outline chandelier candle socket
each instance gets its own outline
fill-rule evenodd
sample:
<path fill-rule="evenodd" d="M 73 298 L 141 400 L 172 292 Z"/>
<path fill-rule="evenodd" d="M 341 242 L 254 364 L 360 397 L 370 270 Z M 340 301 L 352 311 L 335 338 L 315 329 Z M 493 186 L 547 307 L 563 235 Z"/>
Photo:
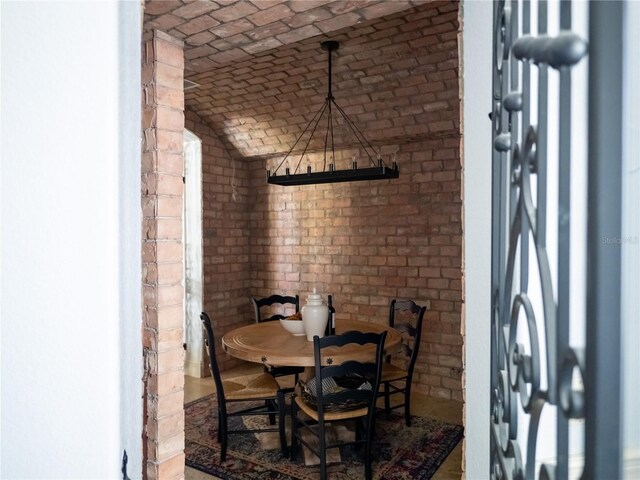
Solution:
<path fill-rule="evenodd" d="M 328 91 L 325 101 L 302 132 L 286 155 L 277 166 L 273 173 L 267 168 L 267 183 L 285 186 L 292 185 L 302 185 L 370 180 L 394 179 L 399 177 L 399 170 L 394 155 L 391 165 L 387 165 L 351 119 L 346 114 L 342 108 L 335 102 L 332 92 L 332 52 L 340 47 L 337 41 L 326 41 L 321 43 L 321 47 L 328 52 Z M 361 149 L 368 158 L 370 165 L 364 168 L 358 168 L 358 164 L 355 154 L 352 159 L 351 167 L 341 170 L 335 168 L 334 126 L 338 124 L 338 120 L 334 121 L 334 111 L 338 112 L 337 119 L 341 119 L 348 128 L 359 144 Z M 324 118 L 324 136 L 323 165 L 327 164 L 327 154 L 330 153 L 329 170 L 313 172 L 308 154 L 306 172 L 303 172 L 300 166 L 314 134 L 320 122 Z M 289 165 L 289 157 L 308 131 L 307 141 L 292 174 Z M 283 164 L 285 164 L 284 174 L 277 174 Z"/>

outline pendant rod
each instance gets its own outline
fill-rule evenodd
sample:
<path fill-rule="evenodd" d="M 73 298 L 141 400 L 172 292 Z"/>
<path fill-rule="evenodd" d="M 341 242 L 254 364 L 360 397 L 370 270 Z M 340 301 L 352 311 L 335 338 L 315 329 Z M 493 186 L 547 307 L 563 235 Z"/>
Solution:
<path fill-rule="evenodd" d="M 321 48 L 328 51 L 328 87 L 327 100 L 333 100 L 332 89 L 332 51 L 339 49 L 339 43 L 336 41 L 325 41 L 321 43 Z"/>
<path fill-rule="evenodd" d="M 331 138 L 331 155 L 335 165 L 335 147 L 333 139 L 333 118 L 332 103 L 335 101 L 332 93 L 332 51 L 339 49 L 339 43 L 335 41 L 326 41 L 321 43 L 321 48 L 328 51 L 328 90 L 326 99 L 328 106 L 327 130 L 325 136 L 323 163 L 323 170 L 326 170 L 327 158 L 327 149 L 329 134 Z"/>

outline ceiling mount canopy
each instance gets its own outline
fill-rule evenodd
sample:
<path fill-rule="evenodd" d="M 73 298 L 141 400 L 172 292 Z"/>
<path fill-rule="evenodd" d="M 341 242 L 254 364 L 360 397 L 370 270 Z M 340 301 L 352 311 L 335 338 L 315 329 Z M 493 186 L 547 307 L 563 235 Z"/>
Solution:
<path fill-rule="evenodd" d="M 286 186 L 370 180 L 380 180 L 398 178 L 399 170 L 394 158 L 389 166 L 384 162 L 380 155 L 339 105 L 334 100 L 332 89 L 332 52 L 340 47 L 337 41 L 323 41 L 320 46 L 328 52 L 328 91 L 324 102 L 288 152 L 273 172 L 267 169 L 267 183 Z M 334 139 L 334 127 L 339 122 L 348 127 L 348 131 L 354 136 L 361 150 L 367 158 L 367 165 L 359 168 L 355 154 L 347 168 L 338 170 L 335 165 L 336 157 Z M 313 172 L 308 155 L 307 160 L 306 172 L 301 170 L 301 165 L 310 143 L 316 132 L 324 134 L 323 165 L 323 170 Z M 307 140 L 293 171 L 289 168 L 289 158 L 296 147 L 308 133 Z M 323 118 L 322 127 L 317 128 Z M 284 171 L 279 170 L 285 165 Z"/>

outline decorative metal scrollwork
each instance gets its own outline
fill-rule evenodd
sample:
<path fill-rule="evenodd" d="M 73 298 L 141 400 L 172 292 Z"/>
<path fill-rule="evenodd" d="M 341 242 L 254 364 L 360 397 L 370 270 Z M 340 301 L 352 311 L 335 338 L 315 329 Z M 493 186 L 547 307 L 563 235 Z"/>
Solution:
<path fill-rule="evenodd" d="M 580 379 L 584 380 L 585 362 L 584 349 L 578 349 L 568 348 L 562 364 L 559 389 L 559 399 L 560 405 L 563 411 L 568 418 L 584 418 L 585 413 L 584 406 L 584 391 L 575 389 L 573 385 L 573 375 L 576 368 L 580 375 Z"/>
<path fill-rule="evenodd" d="M 558 113 L 560 128 L 560 146 L 547 145 L 548 68 L 556 69 L 560 74 L 560 97 L 571 95 L 570 71 L 587 53 L 587 42 L 567 28 L 571 23 L 569 1 L 560 6 L 560 32 L 553 37 L 547 33 L 547 1 L 537 1 L 537 33 L 530 32 L 532 5 L 527 1 L 494 1 L 494 52 L 492 129 L 493 163 L 493 236 L 492 283 L 495 289 L 492 296 L 491 449 L 491 478 L 499 479 L 551 479 L 568 477 L 566 465 L 544 463 L 537 458 L 538 437 L 543 409 L 552 407 L 557 409 L 557 458 L 568 458 L 568 419 L 584 418 L 584 394 L 581 390 L 579 378 L 584 378 L 584 352 L 568 344 L 568 309 L 554 299 L 554 280 L 559 293 L 568 291 L 569 276 L 562 273 L 553 279 L 546 242 L 547 223 L 547 152 L 554 147 L 559 150 L 558 271 L 568 266 L 567 254 L 561 242 L 568 242 L 570 214 L 563 203 L 570 185 L 570 150 L 563 135 L 570 135 L 570 101 L 561 101 Z M 530 281 L 535 278 L 538 284 L 535 303 L 530 294 Z M 520 417 L 527 417 L 527 431 L 518 432 Z M 533 93 L 531 78 L 537 74 L 537 91 Z M 539 102 L 534 119 L 531 107 L 533 100 Z M 530 266 L 538 269 L 535 277 L 529 272 Z"/>

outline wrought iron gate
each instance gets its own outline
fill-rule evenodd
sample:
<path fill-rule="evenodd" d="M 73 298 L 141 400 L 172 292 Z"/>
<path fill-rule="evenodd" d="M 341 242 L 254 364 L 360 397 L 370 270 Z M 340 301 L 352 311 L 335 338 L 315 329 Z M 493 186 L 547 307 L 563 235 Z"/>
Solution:
<path fill-rule="evenodd" d="M 569 478 L 570 424 L 583 423 L 584 436 L 576 440 L 582 444 L 582 460 L 578 466 L 581 478 L 620 478 L 619 423 L 605 397 L 619 395 L 620 307 L 619 303 L 620 259 L 602 241 L 603 235 L 619 235 L 620 177 L 619 107 L 622 101 L 619 91 L 609 95 L 621 81 L 619 33 L 610 30 L 622 22 L 622 2 L 592 2 L 589 6 L 589 46 L 586 38 L 573 32 L 571 1 L 558 3 L 559 29 L 552 35 L 548 34 L 549 1 L 500 1 L 494 2 L 492 209 L 492 243 L 491 478 Z M 571 342 L 571 269 L 572 175 L 572 110 L 572 71 L 582 62 L 589 62 L 589 119 L 587 204 L 589 213 L 585 266 L 587 279 L 584 300 L 587 309 L 581 324 L 586 338 L 578 346 Z M 548 461 L 538 455 L 541 443 L 539 429 L 543 412 L 554 412 L 555 459 Z M 550 72 L 557 78 L 557 105 L 550 105 Z M 556 128 L 550 132 L 550 119 L 553 115 Z M 582 167 L 587 170 L 586 153 Z M 550 152 L 556 160 L 549 162 Z"/>

